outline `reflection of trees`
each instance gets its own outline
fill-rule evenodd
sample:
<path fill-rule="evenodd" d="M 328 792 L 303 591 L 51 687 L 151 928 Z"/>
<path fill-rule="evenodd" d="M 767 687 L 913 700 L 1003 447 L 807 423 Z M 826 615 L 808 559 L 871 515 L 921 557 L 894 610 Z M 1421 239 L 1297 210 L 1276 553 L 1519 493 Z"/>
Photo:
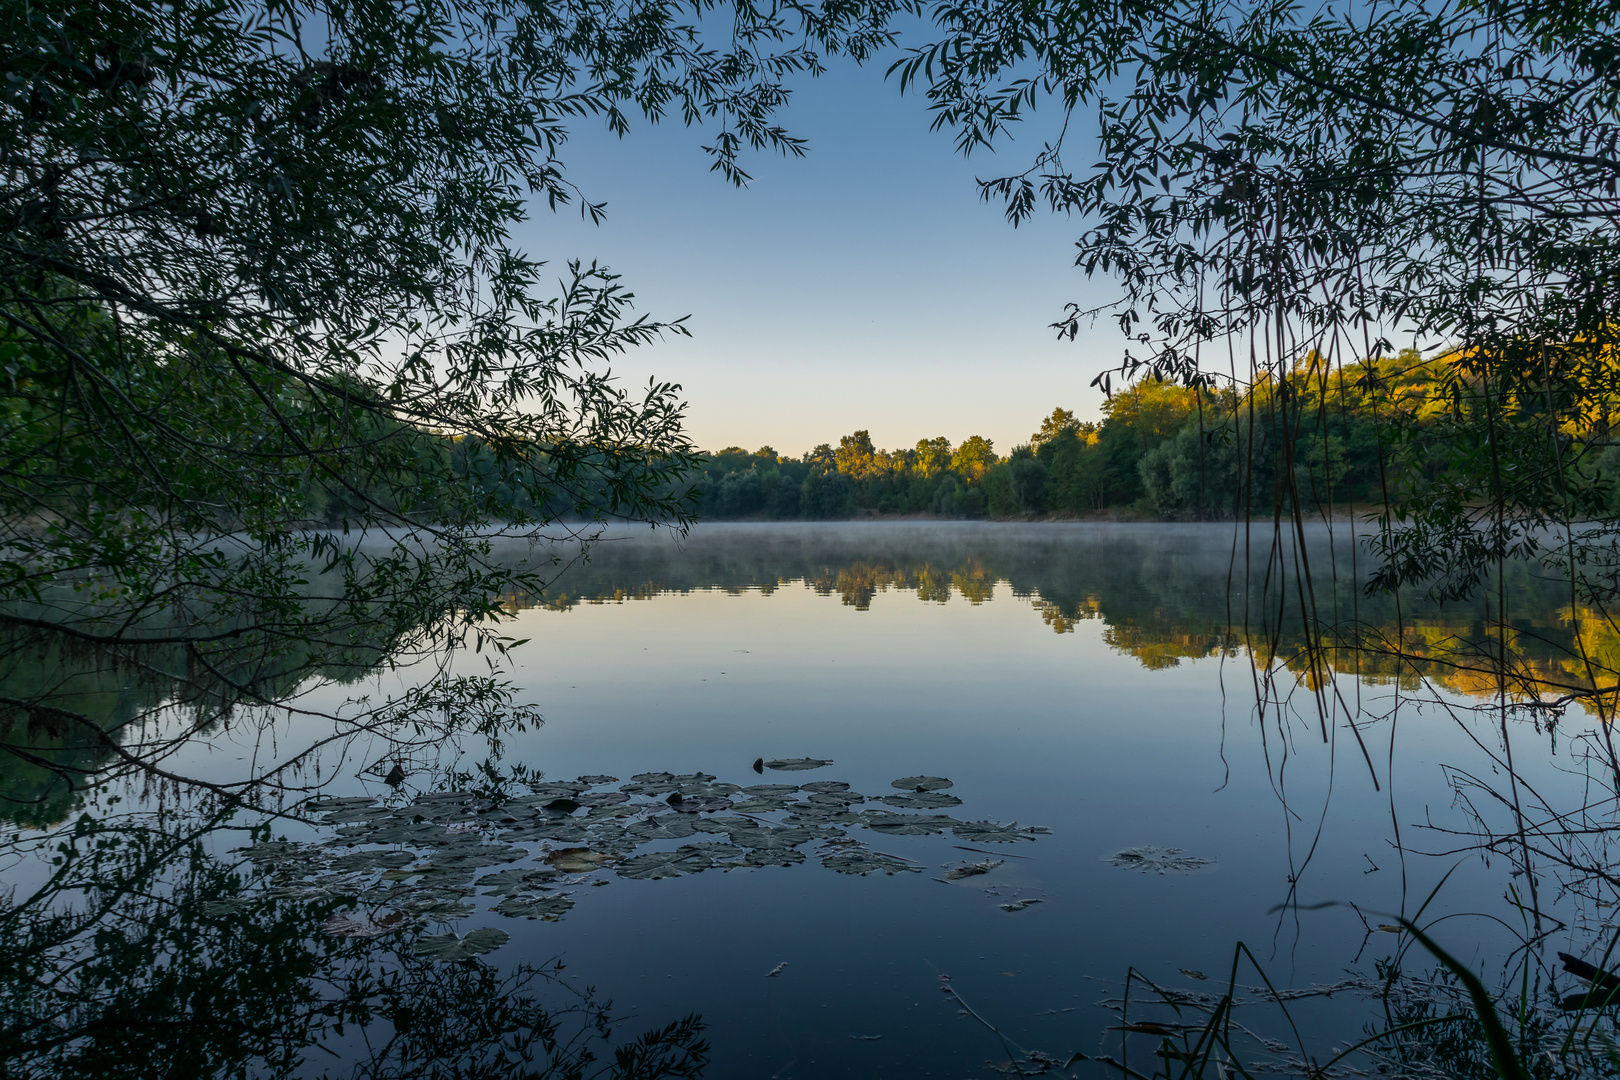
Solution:
<path fill-rule="evenodd" d="M 208 853 L 207 844 L 232 832 L 221 820 L 193 822 L 182 830 L 171 820 L 84 822 L 52 838 L 59 856 L 42 888 L 0 903 L 0 1049 L 10 1074 L 67 1078 L 123 1075 L 138 1061 L 142 1076 L 621 1077 L 698 1076 L 707 1057 L 695 1016 L 618 1046 L 611 1042 L 608 1006 L 562 981 L 558 964 L 494 967 L 477 960 L 440 964 L 409 957 L 410 931 L 368 939 L 334 937 L 321 931 L 321 921 L 346 902 L 333 897 L 267 899 L 237 867 Z"/>
<path fill-rule="evenodd" d="M 330 744 L 370 733 L 404 753 L 412 744 L 438 741 L 450 730 L 488 730 L 534 720 L 533 709 L 514 706 L 498 678 L 453 676 L 445 665 L 457 642 L 455 596 L 440 595 L 430 604 L 431 580 L 397 587 L 423 594 L 418 604 L 353 604 L 353 585 L 339 572 L 313 578 L 284 614 L 291 621 L 314 608 L 324 611 L 303 635 L 276 623 L 276 613 L 177 606 L 159 615 L 108 626 L 116 607 L 80 602 L 70 628 L 8 629 L 0 643 L 0 816 L 37 825 L 63 820 L 84 788 L 125 777 L 180 784 L 229 798 L 299 787 L 299 769 Z M 330 726 L 307 746 L 283 747 L 268 766 L 262 757 L 254 774 L 232 781 L 209 781 L 176 773 L 171 761 L 193 741 L 200 739 L 266 735 L 292 721 L 318 721 Z M 419 666 L 425 675 L 385 698 L 332 703 L 331 689 L 353 682 L 371 670 Z M 58 609 L 72 602 L 65 590 L 46 599 Z M 323 601 L 323 591 L 335 591 L 341 598 Z"/>
<path fill-rule="evenodd" d="M 1044 526 L 1021 532 L 1007 528 L 820 530 L 802 526 L 793 531 L 699 529 L 678 551 L 665 544 L 608 544 L 565 574 L 540 603 L 562 610 L 579 603 L 619 602 L 704 589 L 769 592 L 798 581 L 857 610 L 867 610 L 880 592 L 911 592 L 923 601 L 944 602 L 955 596 L 981 604 L 1003 583 L 1057 633 L 1071 633 L 1084 621 L 1099 620 L 1104 642 L 1156 670 L 1182 661 L 1246 652 L 1265 667 L 1294 672 L 1309 688 L 1321 688 L 1329 671 L 1413 690 L 1425 681 L 1471 697 L 1591 696 L 1620 670 L 1620 627 L 1600 613 L 1583 609 L 1574 617 L 1556 585 L 1511 566 L 1502 585 L 1512 618 L 1501 619 L 1493 598 L 1439 606 L 1420 597 L 1363 594 L 1354 552 L 1317 550 L 1313 616 L 1307 621 L 1293 591 L 1297 573 L 1288 550 L 1259 545 L 1250 558 L 1234 557 L 1231 528 L 1179 531 L 1172 527 L 1086 531 Z M 512 609 L 534 604 L 535 597 L 508 597 Z"/>

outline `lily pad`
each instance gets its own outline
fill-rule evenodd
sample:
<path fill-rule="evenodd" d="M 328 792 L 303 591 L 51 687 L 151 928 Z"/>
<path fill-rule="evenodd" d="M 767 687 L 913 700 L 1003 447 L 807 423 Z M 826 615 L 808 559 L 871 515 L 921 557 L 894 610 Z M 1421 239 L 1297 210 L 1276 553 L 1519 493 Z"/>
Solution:
<path fill-rule="evenodd" d="M 952 881 L 959 880 L 988 873 L 1003 864 L 1006 860 L 995 860 L 988 859 L 977 862 L 961 864 L 946 868 L 945 879 Z"/>
<path fill-rule="evenodd" d="M 696 825 L 693 819 L 682 815 L 668 815 L 656 819 L 638 822 L 629 826 L 626 830 L 627 834 L 644 840 L 681 839 L 693 835 Z"/>
<path fill-rule="evenodd" d="M 865 797 L 853 792 L 841 791 L 839 792 L 815 792 L 808 795 L 808 800 L 811 804 L 839 808 L 855 803 L 865 802 Z"/>
<path fill-rule="evenodd" d="M 1148 845 L 1123 850 L 1102 859 L 1112 865 L 1145 873 L 1163 874 L 1170 873 L 1192 873 L 1214 864 L 1214 860 L 1185 855 L 1181 848 L 1161 848 Z"/>
<path fill-rule="evenodd" d="M 738 858 L 744 855 L 744 851 L 739 847 L 728 844 L 700 842 L 681 846 L 676 853 L 695 858 L 706 858 L 716 861 L 726 859 Z"/>
<path fill-rule="evenodd" d="M 1033 833 L 1037 831 L 1037 827 L 1020 827 L 1016 822 L 1010 825 L 989 821 L 959 822 L 952 830 L 956 837 L 974 842 L 1007 843 L 1034 839 Z"/>
<path fill-rule="evenodd" d="M 315 799 L 305 803 L 303 808 L 308 811 L 320 813 L 374 806 L 376 802 L 375 798 L 365 797 L 331 797 Z"/>
<path fill-rule="evenodd" d="M 618 782 L 618 778 L 612 776 L 601 774 L 593 774 L 579 777 L 575 782 L 587 786 L 595 786 L 605 784 Z"/>
<path fill-rule="evenodd" d="M 780 771 L 801 771 L 819 768 L 833 764 L 833 760 L 828 760 L 808 758 L 795 758 L 793 759 L 772 759 L 764 763 L 765 768 Z"/>
<path fill-rule="evenodd" d="M 473 930 L 462 938 L 453 933 L 442 935 L 429 935 L 418 939 L 412 950 L 412 955 L 440 962 L 449 962 L 467 960 L 494 950 L 507 943 L 509 936 L 504 930 L 486 927 Z"/>
<path fill-rule="evenodd" d="M 322 931 L 331 936 L 345 938 L 373 938 L 400 931 L 413 924 L 410 916 L 404 911 L 395 909 L 356 915 L 334 915 L 324 920 L 321 926 Z"/>
<path fill-rule="evenodd" d="M 732 808 L 733 803 L 729 799 L 717 797 L 703 797 L 701 798 L 684 798 L 679 802 L 670 804 L 673 810 L 685 814 L 710 813 Z"/>
<path fill-rule="evenodd" d="M 436 867 L 451 867 L 469 869 L 514 862 L 526 857 L 529 853 L 525 849 L 499 844 L 468 844 L 444 848 L 433 853 L 429 860 L 430 865 Z"/>
<path fill-rule="evenodd" d="M 501 841 L 511 843 L 533 842 L 539 840 L 552 840 L 564 843 L 576 843 L 586 840 L 589 830 L 582 824 L 569 822 L 545 824 L 519 828 L 499 835 Z"/>
<path fill-rule="evenodd" d="M 325 824 L 338 824 L 361 823 L 391 818 L 393 813 L 389 809 L 373 806 L 343 809 L 324 814 L 321 820 Z"/>
<path fill-rule="evenodd" d="M 410 853 L 398 851 L 369 850 L 349 854 L 333 859 L 330 865 L 332 870 L 343 872 L 366 870 L 377 868 L 393 869 L 406 866 L 415 861 L 415 857 Z"/>
<path fill-rule="evenodd" d="M 607 807 L 629 802 L 630 795 L 617 791 L 580 794 L 574 801 L 580 806 L 595 808 L 602 807 Z"/>
<path fill-rule="evenodd" d="M 576 796 L 589 785 L 582 782 L 544 782 L 530 785 L 533 795 L 540 796 L 548 796 L 552 798 Z"/>
<path fill-rule="evenodd" d="M 741 789 L 744 793 L 754 796 L 765 797 L 786 797 L 795 796 L 799 789 L 797 785 L 775 784 L 764 784 L 745 787 Z"/>
<path fill-rule="evenodd" d="M 770 866 L 787 867 L 803 863 L 806 858 L 805 853 L 793 848 L 784 849 L 750 849 L 742 864 L 751 867 L 765 867 Z"/>
<path fill-rule="evenodd" d="M 874 815 L 863 815 L 864 822 L 874 831 L 890 835 L 928 835 L 942 833 L 945 829 L 962 824 L 946 815 Z"/>
<path fill-rule="evenodd" d="M 286 862 L 301 862 L 308 861 L 312 849 L 305 845 L 289 841 L 271 841 L 262 843 L 256 843 L 248 847 L 233 849 L 233 853 L 239 853 L 246 859 L 257 864 L 272 864 Z"/>
<path fill-rule="evenodd" d="M 492 911 L 506 916 L 549 921 L 557 921 L 563 914 L 574 906 L 574 901 L 569 897 L 562 894 L 541 897 L 521 896 L 509 897 L 493 907 Z"/>
<path fill-rule="evenodd" d="M 250 909 L 263 903 L 263 898 L 256 896 L 232 896 L 231 897 L 199 903 L 198 908 L 203 915 L 215 918 L 231 916 L 241 911 Z"/>
<path fill-rule="evenodd" d="M 925 776 L 918 775 L 900 778 L 891 782 L 891 786 L 902 790 L 918 792 L 947 789 L 954 786 L 952 781 L 943 777 Z"/>
<path fill-rule="evenodd" d="M 807 792 L 824 793 L 847 792 L 850 787 L 849 783 L 837 781 L 819 781 L 801 785 L 800 790 Z"/>
<path fill-rule="evenodd" d="M 794 807 L 795 813 L 783 817 L 783 824 L 798 828 L 829 830 L 827 835 L 843 835 L 843 831 L 833 827 L 838 824 L 855 824 L 864 820 L 861 815 L 851 812 L 832 812 L 831 808 L 801 804 Z"/>
<path fill-rule="evenodd" d="M 761 831 L 761 825 L 752 819 L 735 817 L 697 819 L 693 823 L 694 830 L 709 833 L 721 833 L 729 835 Z"/>
<path fill-rule="evenodd" d="M 795 828 L 757 828 L 750 831 L 739 831 L 733 834 L 734 842 L 753 851 L 768 850 L 777 851 L 791 849 L 817 838 L 813 832 L 807 829 Z"/>
<path fill-rule="evenodd" d="M 477 885 L 486 895 L 503 896 L 532 893 L 556 878 L 559 872 L 555 867 L 547 865 L 533 868 L 521 868 L 501 871 L 478 878 Z"/>
<path fill-rule="evenodd" d="M 823 866 L 836 872 L 862 876 L 870 873 L 879 872 L 890 875 L 902 872 L 920 872 L 921 867 L 880 853 L 861 850 L 846 850 L 821 857 Z"/>
<path fill-rule="evenodd" d="M 628 858 L 615 869 L 620 877 L 637 880 L 651 880 L 695 874 L 709 868 L 712 864 L 708 858 L 679 851 L 653 852 Z"/>
<path fill-rule="evenodd" d="M 753 797 L 744 800 L 733 802 L 732 809 L 746 813 L 771 813 L 785 808 L 790 804 L 790 799 L 779 797 Z"/>
<path fill-rule="evenodd" d="M 962 804 L 961 798 L 939 792 L 919 792 L 912 794 L 891 795 L 882 797 L 880 801 L 888 805 L 906 809 L 940 809 L 958 806 Z"/>
<path fill-rule="evenodd" d="M 1003 903 L 998 905 L 1001 910 L 1005 912 L 1017 912 L 1025 910 L 1030 907 L 1045 902 L 1039 898 L 1025 898 Z"/>
<path fill-rule="evenodd" d="M 626 793 L 652 796 L 666 794 L 678 786 L 670 773 L 644 773 L 633 777 L 631 782 L 621 785 L 620 790 Z"/>

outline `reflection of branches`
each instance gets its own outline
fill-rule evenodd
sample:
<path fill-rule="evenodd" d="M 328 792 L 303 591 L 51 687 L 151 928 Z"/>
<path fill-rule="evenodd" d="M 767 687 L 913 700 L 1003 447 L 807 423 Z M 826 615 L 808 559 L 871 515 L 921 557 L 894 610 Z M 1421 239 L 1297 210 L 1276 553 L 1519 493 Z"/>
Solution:
<path fill-rule="evenodd" d="M 97 644 L 52 631 L 15 632 L 6 641 L 0 668 L 0 777 L 6 780 L 7 817 L 43 825 L 62 819 L 85 788 L 118 779 L 175 784 L 224 800 L 254 799 L 307 790 L 320 770 L 359 739 L 380 740 L 397 758 L 463 731 L 492 737 L 539 722 L 535 709 L 514 702 L 511 689 L 494 669 L 483 675 L 456 672 L 455 656 L 468 651 L 500 658 L 511 644 L 487 609 L 494 601 L 464 598 L 459 588 L 440 590 L 431 579 L 410 584 L 408 603 L 384 602 L 387 585 L 334 572 L 314 576 L 297 610 L 316 613 L 300 632 L 278 623 L 275 611 L 257 615 L 231 603 L 199 612 L 173 611 L 160 621 L 115 627 L 110 642 Z M 170 762 L 201 739 L 216 744 L 245 731 L 252 764 L 235 777 L 203 775 Z M 370 671 L 411 670 L 381 699 L 332 692 Z M 102 604 L 71 605 L 65 592 L 50 602 L 76 612 L 75 625 L 94 627 L 117 611 Z"/>
<path fill-rule="evenodd" d="M 69 1078 L 114 1075 L 132 1060 L 161 1075 L 421 1077 L 689 1077 L 699 1075 L 708 1057 L 700 1020 L 691 1016 L 621 1046 L 610 1044 L 611 1008 L 562 979 L 560 964 L 515 964 L 501 971 L 477 961 L 442 964 L 411 958 L 399 934 L 389 941 L 334 938 L 319 929 L 337 901 L 264 899 L 232 866 L 206 853 L 207 842 L 224 824 L 219 817 L 178 822 L 129 818 L 109 824 L 86 821 L 51 838 L 61 858 L 43 885 L 25 899 L 9 898 L 0 908 L 0 1051 L 20 1074 Z"/>

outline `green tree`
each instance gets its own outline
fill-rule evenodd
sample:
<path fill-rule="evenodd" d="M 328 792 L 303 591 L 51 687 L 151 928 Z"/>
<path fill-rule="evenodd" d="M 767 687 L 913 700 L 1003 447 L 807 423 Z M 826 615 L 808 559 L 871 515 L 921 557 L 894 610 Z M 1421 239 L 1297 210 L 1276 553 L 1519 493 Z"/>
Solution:
<path fill-rule="evenodd" d="M 850 435 L 841 436 L 839 448 L 835 451 L 835 461 L 839 471 L 855 479 L 862 479 L 874 473 L 879 467 L 876 459 L 877 451 L 870 438 L 869 431 L 859 430 Z"/>
<path fill-rule="evenodd" d="M 926 477 L 933 478 L 949 466 L 952 455 L 952 445 L 946 437 L 941 436 L 933 439 L 925 439 L 918 442 L 915 449 L 917 471 Z"/>
<path fill-rule="evenodd" d="M 1080 432 L 1080 423 L 1072 411 L 1059 407 L 1054 409 L 1051 415 L 1043 420 L 1039 430 L 1031 436 L 1030 445 L 1037 450 L 1047 443 L 1065 434 Z"/>
<path fill-rule="evenodd" d="M 1076 260 L 1085 273 L 1117 276 L 1124 294 L 1112 311 L 1130 344 L 1118 368 L 1098 378 L 1102 387 L 1143 372 L 1190 386 L 1210 385 L 1228 372 L 1240 384 L 1276 384 L 1276 449 L 1285 483 L 1258 497 L 1298 520 L 1308 500 L 1295 465 L 1308 438 L 1326 438 L 1325 413 L 1300 409 L 1300 362 L 1313 353 L 1344 369 L 1393 356 L 1395 329 L 1452 357 L 1430 397 L 1445 402 L 1449 419 L 1408 430 L 1401 415 L 1390 417 L 1389 513 L 1382 518 L 1380 588 L 1421 581 L 1452 597 L 1475 589 L 1488 569 L 1517 554 L 1549 557 L 1593 597 L 1618 580 L 1614 541 L 1620 527 L 1581 471 L 1588 447 L 1601 448 L 1620 382 L 1612 355 L 1620 334 L 1620 154 L 1611 57 L 1620 51 L 1620 28 L 1603 5 L 1462 4 L 1407 0 L 1306 12 L 1289 3 L 985 0 L 936 8 L 937 37 L 894 65 L 902 89 L 921 88 L 961 149 L 997 147 L 1039 102 L 1056 107 L 1055 137 L 1012 171 L 983 181 L 982 193 L 1020 222 L 1042 205 L 1086 221 Z M 1073 307 L 1058 328 L 1072 336 L 1091 313 Z M 1097 132 L 1094 150 L 1073 146 L 1078 131 Z"/>
<path fill-rule="evenodd" d="M 722 43 L 711 44 L 675 0 L 536 5 L 505 0 L 438 0 L 406 6 L 329 4 L 324 0 L 136 0 L 108 5 L 49 0 L 7 6 L 0 18 L 0 158 L 0 632 L 49 633 L 105 647 L 183 644 L 195 666 L 231 666 L 224 654 L 252 648 L 283 654 L 412 628 L 418 645 L 495 644 L 500 595 L 538 585 L 540 569 L 494 562 L 485 530 L 492 517 L 525 527 L 562 516 L 684 522 L 696 498 L 678 388 L 665 382 L 629 389 L 609 379 L 606 364 L 627 349 L 684 329 L 632 313 L 630 295 L 607 268 L 577 263 L 553 271 L 510 240 L 531 205 L 603 213 L 570 183 L 561 157 L 571 125 L 597 118 L 622 135 L 634 116 L 718 122 L 708 151 L 718 172 L 741 184 L 746 149 L 803 150 L 772 118 L 791 72 L 817 71 L 828 52 L 864 57 L 889 40 L 883 7 L 802 6 L 791 20 L 747 4 L 729 10 Z M 489 685 L 444 676 L 441 716 L 460 715 L 454 698 L 487 694 Z M 334 593 L 314 602 L 302 584 L 323 570 Z"/>
<path fill-rule="evenodd" d="M 969 437 L 950 457 L 950 467 L 953 472 L 965 479 L 975 483 L 981 480 L 988 469 L 996 464 L 998 459 L 994 452 L 992 441 L 977 435 Z"/>
<path fill-rule="evenodd" d="M 823 520 L 844 519 L 853 516 L 856 506 L 855 485 L 847 475 L 834 469 L 814 468 L 803 482 L 801 490 L 800 515 L 806 519 Z"/>

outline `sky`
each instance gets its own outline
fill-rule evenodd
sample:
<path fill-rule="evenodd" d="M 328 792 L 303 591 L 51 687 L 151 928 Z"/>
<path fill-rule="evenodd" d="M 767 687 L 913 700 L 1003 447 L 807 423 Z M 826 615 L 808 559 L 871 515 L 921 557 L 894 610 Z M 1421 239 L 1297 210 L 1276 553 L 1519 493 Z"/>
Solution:
<path fill-rule="evenodd" d="M 974 177 L 1016 172 L 1027 162 L 1028 146 L 963 159 L 946 132 L 930 133 L 926 102 L 883 79 L 886 57 L 861 68 L 841 63 L 820 79 L 802 81 L 781 120 L 811 145 L 804 159 L 754 153 L 743 163 L 754 179 L 741 191 L 711 171 L 700 147 L 713 132 L 641 122 L 624 141 L 586 123 L 578 124 L 562 154 L 570 179 L 608 210 L 602 225 L 582 221 L 577 210 L 537 208 L 516 236 L 523 248 L 561 270 L 570 257 L 611 266 L 636 295 L 637 309 L 661 320 L 689 315 L 690 338 L 675 337 L 637 350 L 614 364 L 614 372 L 632 386 L 653 377 L 682 384 L 689 406 L 687 432 L 700 448 L 771 446 L 790 457 L 863 428 L 881 448 L 913 447 L 922 438 L 986 436 L 1002 454 L 1026 440 L 1056 405 L 1094 419 L 1103 396 L 1088 385 L 1101 370 L 1119 362 L 1126 341 L 1112 322 L 1103 319 L 1073 342 L 1059 342 L 1050 326 L 1073 300 L 1088 308 L 1117 297 L 1117 284 L 1088 280 L 1072 263 L 1080 221 L 1043 214 L 1014 230 L 998 207 L 980 202 Z"/>

